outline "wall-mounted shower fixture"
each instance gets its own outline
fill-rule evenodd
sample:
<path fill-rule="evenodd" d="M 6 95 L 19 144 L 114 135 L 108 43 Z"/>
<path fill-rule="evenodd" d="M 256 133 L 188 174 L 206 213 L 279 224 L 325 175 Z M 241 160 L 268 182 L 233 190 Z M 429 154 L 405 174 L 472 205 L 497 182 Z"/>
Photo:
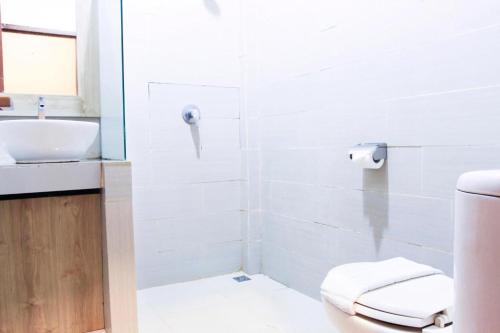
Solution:
<path fill-rule="evenodd" d="M 199 124 L 201 117 L 201 113 L 199 108 L 195 105 L 191 104 L 184 107 L 182 111 L 182 117 L 186 124 L 191 125 L 197 126 Z"/>
<path fill-rule="evenodd" d="M 200 129 L 199 125 L 201 118 L 201 112 L 198 106 L 191 104 L 185 106 L 182 111 L 182 117 L 185 123 L 189 125 L 190 130 L 194 146 L 196 151 L 196 155 L 198 159 L 201 157 L 201 150 Z"/>

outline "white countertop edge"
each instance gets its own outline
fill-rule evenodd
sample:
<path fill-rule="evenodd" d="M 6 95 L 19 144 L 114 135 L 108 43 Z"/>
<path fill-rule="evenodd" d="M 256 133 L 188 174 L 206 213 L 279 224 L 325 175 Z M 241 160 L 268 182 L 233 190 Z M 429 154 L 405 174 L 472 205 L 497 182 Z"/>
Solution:
<path fill-rule="evenodd" d="M 36 193 L 68 191 L 96 189 L 101 188 L 101 165 L 103 161 L 99 160 L 90 160 L 86 161 L 67 163 L 54 163 L 24 164 L 8 165 L 0 166 L 0 195 L 12 195 Z"/>

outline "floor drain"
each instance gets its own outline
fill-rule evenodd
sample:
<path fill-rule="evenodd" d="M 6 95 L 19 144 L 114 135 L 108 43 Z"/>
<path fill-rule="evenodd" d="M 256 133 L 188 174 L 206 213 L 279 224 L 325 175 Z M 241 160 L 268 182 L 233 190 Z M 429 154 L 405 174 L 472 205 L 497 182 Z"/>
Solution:
<path fill-rule="evenodd" d="M 233 280 L 234 280 L 239 283 L 248 281 L 252 280 L 248 277 L 243 275 L 243 276 L 234 277 Z"/>

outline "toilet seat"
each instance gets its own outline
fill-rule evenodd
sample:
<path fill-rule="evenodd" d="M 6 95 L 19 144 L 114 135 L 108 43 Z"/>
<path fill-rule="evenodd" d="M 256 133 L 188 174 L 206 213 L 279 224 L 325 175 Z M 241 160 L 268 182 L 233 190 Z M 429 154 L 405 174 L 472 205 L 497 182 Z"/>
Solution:
<path fill-rule="evenodd" d="M 422 328 L 434 324 L 436 317 L 441 315 L 445 320 L 446 324 L 452 322 L 453 290 L 453 280 L 445 275 L 438 274 L 414 279 L 391 285 L 366 293 L 359 298 L 355 305 L 355 310 L 357 314 L 383 322 L 407 327 Z"/>

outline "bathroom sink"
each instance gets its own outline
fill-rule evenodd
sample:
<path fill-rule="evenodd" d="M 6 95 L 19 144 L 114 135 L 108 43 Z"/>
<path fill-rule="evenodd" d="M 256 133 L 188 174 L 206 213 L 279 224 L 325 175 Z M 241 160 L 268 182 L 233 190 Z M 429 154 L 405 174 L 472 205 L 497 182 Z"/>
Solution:
<path fill-rule="evenodd" d="M 96 123 L 80 121 L 54 120 L 42 119 L 44 120 L 12 120 L 0 121 L 0 150 L 3 150 L 4 155 L 10 155 L 17 163 L 28 162 L 52 162 L 75 161 L 84 158 L 86 153 L 95 140 L 99 130 L 99 125 Z"/>

